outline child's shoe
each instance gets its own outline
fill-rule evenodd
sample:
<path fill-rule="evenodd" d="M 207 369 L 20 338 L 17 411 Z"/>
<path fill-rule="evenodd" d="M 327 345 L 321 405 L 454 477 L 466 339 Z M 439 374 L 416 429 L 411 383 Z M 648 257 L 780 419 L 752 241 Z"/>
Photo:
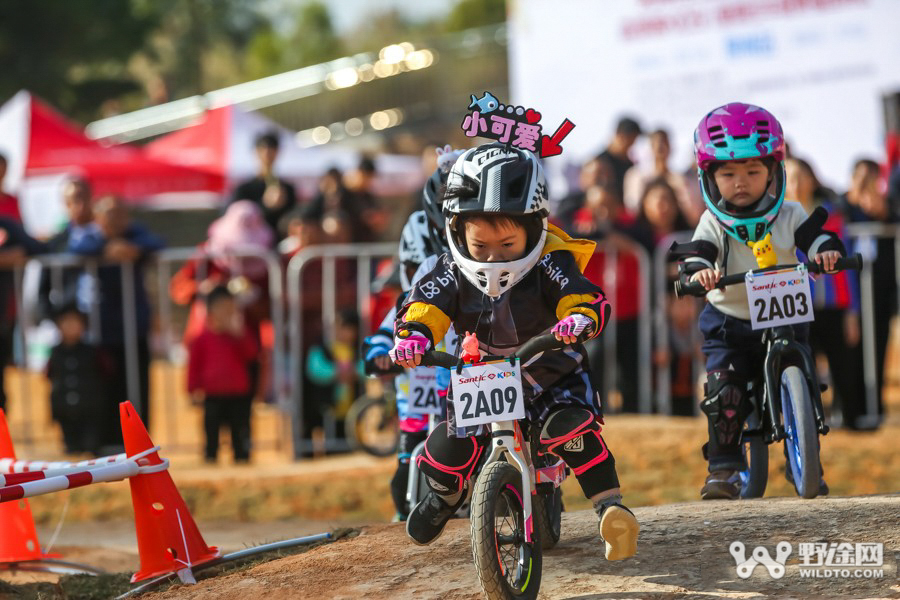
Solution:
<path fill-rule="evenodd" d="M 466 494 L 461 492 L 453 505 L 448 504 L 445 498 L 430 490 L 424 498 L 411 511 L 406 520 L 406 530 L 409 537 L 418 545 L 428 545 L 441 535 L 447 523 L 466 499 Z"/>
<path fill-rule="evenodd" d="M 600 519 L 599 524 L 600 535 L 605 544 L 605 559 L 612 561 L 625 559 L 634 556 L 637 551 L 637 540 L 640 527 L 634 515 L 630 510 L 620 503 L 621 495 L 602 500 L 594 505 Z"/>
<path fill-rule="evenodd" d="M 740 478 L 738 471 L 730 469 L 724 469 L 711 472 L 707 477 L 704 485 L 701 491 L 701 498 L 704 500 L 712 500 L 719 499 L 734 500 L 739 498 L 741 489 Z"/>

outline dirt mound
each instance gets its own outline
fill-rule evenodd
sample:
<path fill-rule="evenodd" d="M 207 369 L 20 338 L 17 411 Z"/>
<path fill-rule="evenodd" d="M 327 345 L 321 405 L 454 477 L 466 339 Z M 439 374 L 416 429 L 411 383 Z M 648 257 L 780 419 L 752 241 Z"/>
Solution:
<path fill-rule="evenodd" d="M 775 499 L 736 502 L 685 503 L 635 509 L 642 526 L 638 556 L 626 561 L 611 564 L 603 558 L 597 535 L 596 517 L 590 510 L 564 514 L 561 544 L 545 555 L 541 597 L 592 599 L 620 598 L 749 597 L 900 597 L 897 564 L 900 553 L 900 494 L 811 500 Z M 467 520 L 450 522 L 443 536 L 428 548 L 410 544 L 401 524 L 366 527 L 359 536 L 238 572 L 142 597 L 155 600 L 166 598 L 228 600 L 297 598 L 472 599 L 481 597 L 472 562 Z M 883 576 L 876 578 L 801 578 L 798 545 L 803 542 L 875 542 L 884 544 Z M 733 541 L 743 541 L 749 554 L 756 545 L 765 545 L 774 558 L 775 545 L 784 539 L 794 546 L 783 579 L 774 579 L 759 565 L 748 580 L 739 579 L 728 546 Z"/>

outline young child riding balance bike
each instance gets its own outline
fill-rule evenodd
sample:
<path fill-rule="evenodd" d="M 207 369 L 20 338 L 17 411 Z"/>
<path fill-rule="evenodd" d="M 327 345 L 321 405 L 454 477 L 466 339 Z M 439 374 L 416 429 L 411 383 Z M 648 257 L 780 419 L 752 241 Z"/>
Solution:
<path fill-rule="evenodd" d="M 544 352 L 521 366 L 526 416 L 544 451 L 556 454 L 572 469 L 584 492 L 595 505 L 607 560 L 620 560 L 636 554 L 639 525 L 633 514 L 623 505 L 614 459 L 601 434 L 602 415 L 598 393 L 591 382 L 582 337 L 599 335 L 610 314 L 610 306 L 602 291 L 581 273 L 593 253 L 594 243 L 572 238 L 547 222 L 548 202 L 543 168 L 533 153 L 489 143 L 466 151 L 454 164 L 442 193 L 449 253 L 413 287 L 395 322 L 395 344 L 390 356 L 398 364 L 411 369 L 421 363 L 423 353 L 443 338 L 451 323 L 458 332 L 476 333 L 483 354 L 509 356 L 525 341 L 550 331 L 567 347 Z M 427 545 L 439 537 L 449 519 L 465 500 L 471 484 L 470 480 L 488 441 L 481 426 L 474 433 L 455 426 L 454 412 L 448 409 L 449 417 L 427 437 L 425 454 L 418 459 L 418 467 L 426 477 L 430 492 L 409 514 L 406 531 L 416 544 Z"/>

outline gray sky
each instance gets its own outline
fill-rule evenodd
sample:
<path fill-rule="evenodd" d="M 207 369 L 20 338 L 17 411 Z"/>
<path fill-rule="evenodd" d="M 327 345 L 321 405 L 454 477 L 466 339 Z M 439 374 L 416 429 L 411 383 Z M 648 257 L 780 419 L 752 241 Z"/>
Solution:
<path fill-rule="evenodd" d="M 354 28 L 367 18 L 371 13 L 382 12 L 386 9 L 393 8 L 397 9 L 408 18 L 413 21 L 420 21 L 445 14 L 456 3 L 452 0 L 325 0 L 335 27 L 339 33 L 343 33 Z M 278 13 L 291 10 L 292 7 L 303 5 L 309 0 L 267 0 L 264 11 L 275 18 L 276 26 Z"/>

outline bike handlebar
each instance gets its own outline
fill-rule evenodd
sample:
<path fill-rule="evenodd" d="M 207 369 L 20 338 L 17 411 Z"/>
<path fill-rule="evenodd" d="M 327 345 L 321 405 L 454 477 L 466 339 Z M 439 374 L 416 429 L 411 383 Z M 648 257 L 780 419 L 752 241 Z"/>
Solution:
<path fill-rule="evenodd" d="M 722 289 L 730 285 L 744 282 L 747 273 L 764 273 L 770 271 L 794 267 L 797 265 L 777 265 L 771 267 L 727 275 L 717 282 L 715 288 Z M 702 297 L 709 291 L 698 281 L 683 282 L 679 279 L 674 283 L 676 297 L 680 298 L 688 295 Z M 862 256 L 857 253 L 851 256 L 839 258 L 836 262 L 834 273 L 845 270 L 859 270 L 862 266 Z M 804 263 L 808 271 L 812 274 L 819 274 L 823 272 L 821 266 L 813 260 Z"/>
<path fill-rule="evenodd" d="M 536 337 L 523 344 L 515 353 L 506 358 L 515 359 L 526 362 L 540 352 L 563 348 L 570 344 L 557 340 L 553 334 L 545 334 Z M 459 359 L 452 354 L 443 351 L 427 350 L 424 354 L 421 362 L 422 366 L 442 367 L 452 369 L 458 365 Z M 584 332 L 579 338 L 579 343 L 587 338 L 588 334 Z"/>

